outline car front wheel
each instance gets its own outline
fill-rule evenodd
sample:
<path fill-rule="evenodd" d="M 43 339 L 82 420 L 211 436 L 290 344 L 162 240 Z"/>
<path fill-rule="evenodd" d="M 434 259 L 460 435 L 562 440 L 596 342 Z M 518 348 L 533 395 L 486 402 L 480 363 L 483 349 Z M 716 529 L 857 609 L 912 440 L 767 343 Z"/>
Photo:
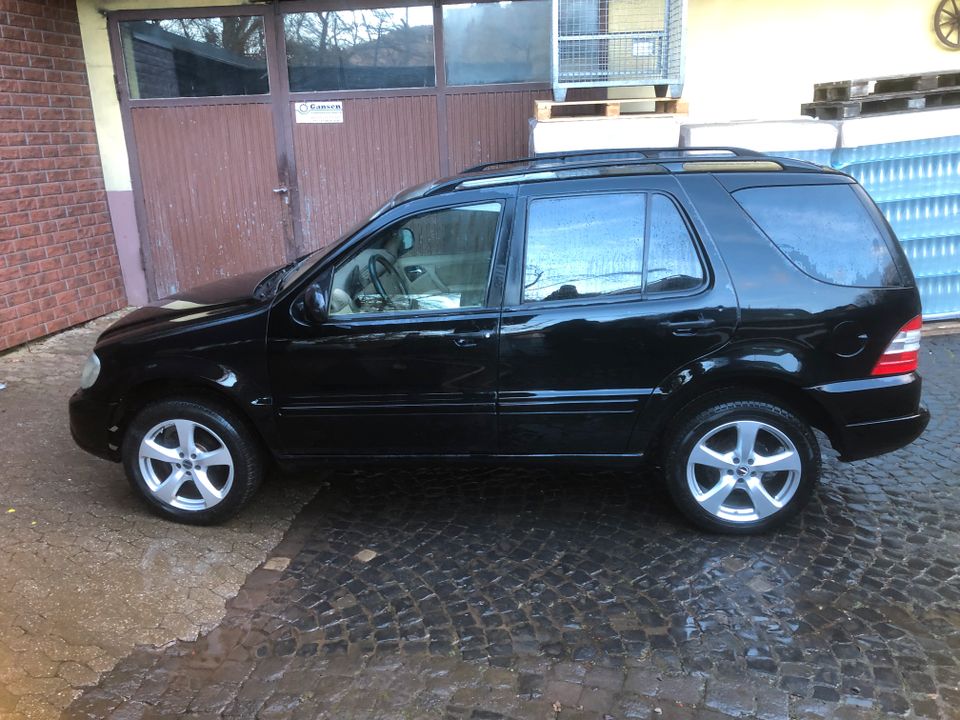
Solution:
<path fill-rule="evenodd" d="M 154 511 L 165 517 L 192 524 L 212 524 L 232 517 L 252 496 L 262 478 L 263 465 L 257 443 L 241 419 L 226 408 L 190 400 L 165 400 L 149 404 L 139 411 L 128 427 L 122 447 L 123 462 L 128 478 Z"/>
<path fill-rule="evenodd" d="M 737 534 L 759 533 L 780 526 L 796 515 L 809 500 L 820 474 L 820 454 L 817 440 L 808 426 L 791 411 L 767 400 L 753 399 L 720 402 L 688 414 L 668 437 L 664 467 L 669 491 L 679 509 L 695 524 L 710 531 Z"/>

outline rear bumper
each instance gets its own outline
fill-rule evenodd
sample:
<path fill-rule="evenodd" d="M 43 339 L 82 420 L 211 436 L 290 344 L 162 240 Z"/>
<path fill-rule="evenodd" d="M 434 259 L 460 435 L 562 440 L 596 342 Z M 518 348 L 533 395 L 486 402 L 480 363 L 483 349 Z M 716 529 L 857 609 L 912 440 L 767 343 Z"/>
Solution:
<path fill-rule="evenodd" d="M 821 406 L 826 410 L 831 419 L 830 438 L 842 461 L 851 461 L 880 455 L 906 446 L 919 437 L 929 423 L 930 413 L 920 401 L 922 381 L 917 373 L 833 383 L 808 389 Z"/>
<path fill-rule="evenodd" d="M 102 401 L 92 397 L 82 389 L 75 392 L 69 402 L 70 431 L 76 444 L 89 453 L 108 460 L 119 461 L 120 457 L 119 447 L 114 444 L 115 439 L 109 429 L 112 425 L 112 420 L 115 414 L 116 404 Z"/>
<path fill-rule="evenodd" d="M 843 437 L 839 444 L 840 459 L 846 461 L 856 460 L 883 454 L 906 446 L 919 437 L 926 427 L 930 419 L 929 411 L 922 404 L 914 415 L 886 420 L 849 425 L 842 430 Z"/>

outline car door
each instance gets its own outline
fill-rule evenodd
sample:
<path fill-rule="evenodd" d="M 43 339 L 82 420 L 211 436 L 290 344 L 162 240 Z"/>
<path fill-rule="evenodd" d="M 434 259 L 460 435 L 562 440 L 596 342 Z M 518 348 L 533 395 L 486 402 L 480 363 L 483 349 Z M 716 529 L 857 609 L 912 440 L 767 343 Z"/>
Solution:
<path fill-rule="evenodd" d="M 519 191 L 500 338 L 499 443 L 503 454 L 627 454 L 632 429 L 648 398 L 672 371 L 728 342 L 737 319 L 736 297 L 722 265 L 685 208 L 681 188 L 671 175 L 627 178 L 602 178 L 524 187 Z"/>
<path fill-rule="evenodd" d="M 454 193 L 415 201 L 387 213 L 331 259 L 272 311 L 268 340 L 270 369 L 279 438 L 286 455 L 385 455 L 486 454 L 496 451 L 496 372 L 499 319 L 506 254 L 505 235 L 513 209 L 512 189 L 487 190 Z M 305 289 L 317 281 L 329 296 L 328 316 L 324 322 L 310 322 L 303 311 Z M 428 272 L 439 274 L 439 283 L 426 282 L 420 277 Z"/>

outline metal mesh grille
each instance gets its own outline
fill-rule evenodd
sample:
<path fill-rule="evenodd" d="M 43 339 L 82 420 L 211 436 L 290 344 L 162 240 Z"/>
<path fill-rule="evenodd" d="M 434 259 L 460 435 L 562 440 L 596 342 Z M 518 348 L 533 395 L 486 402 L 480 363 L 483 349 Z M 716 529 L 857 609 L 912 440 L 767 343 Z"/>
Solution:
<path fill-rule="evenodd" d="M 675 85 L 681 83 L 681 38 L 683 19 L 683 0 L 554 0 L 554 85 L 560 87 L 664 84 Z"/>

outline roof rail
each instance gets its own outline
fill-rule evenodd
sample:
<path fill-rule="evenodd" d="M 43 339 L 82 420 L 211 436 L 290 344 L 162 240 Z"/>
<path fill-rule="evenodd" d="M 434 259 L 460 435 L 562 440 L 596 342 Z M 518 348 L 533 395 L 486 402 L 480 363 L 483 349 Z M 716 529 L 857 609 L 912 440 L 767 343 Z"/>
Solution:
<path fill-rule="evenodd" d="M 777 170 L 836 172 L 805 161 L 734 148 L 687 148 L 682 151 L 692 151 L 696 154 L 678 155 L 676 150 L 662 148 L 649 151 L 662 157 L 642 157 L 630 159 L 612 158 L 594 152 L 564 155 L 566 160 L 544 163 L 517 169 L 494 170 L 471 177 L 467 171 L 432 183 L 423 190 L 423 196 L 430 196 L 462 188 L 491 186 L 513 182 L 526 182 L 556 177 L 561 173 L 570 178 L 600 173 L 606 168 L 621 168 L 620 174 L 625 174 L 629 168 L 639 173 L 656 172 L 674 173 L 681 172 L 714 172 L 724 170 L 732 171 L 747 166 L 766 166 L 744 168 L 748 170 Z M 724 156 L 718 155 L 720 151 L 729 152 Z M 501 163 L 488 163 L 487 166 L 495 166 Z M 508 165 L 524 161 L 502 163 Z"/>
<path fill-rule="evenodd" d="M 713 146 L 707 147 L 672 148 L 632 148 L 574 151 L 542 154 L 510 160 L 493 161 L 479 164 L 462 171 L 463 174 L 479 172 L 492 167 L 534 163 L 559 164 L 569 161 L 582 162 L 590 158 L 619 159 L 663 159 L 693 155 L 716 154 L 726 153 L 736 157 L 765 157 L 764 153 L 738 147 Z"/>

